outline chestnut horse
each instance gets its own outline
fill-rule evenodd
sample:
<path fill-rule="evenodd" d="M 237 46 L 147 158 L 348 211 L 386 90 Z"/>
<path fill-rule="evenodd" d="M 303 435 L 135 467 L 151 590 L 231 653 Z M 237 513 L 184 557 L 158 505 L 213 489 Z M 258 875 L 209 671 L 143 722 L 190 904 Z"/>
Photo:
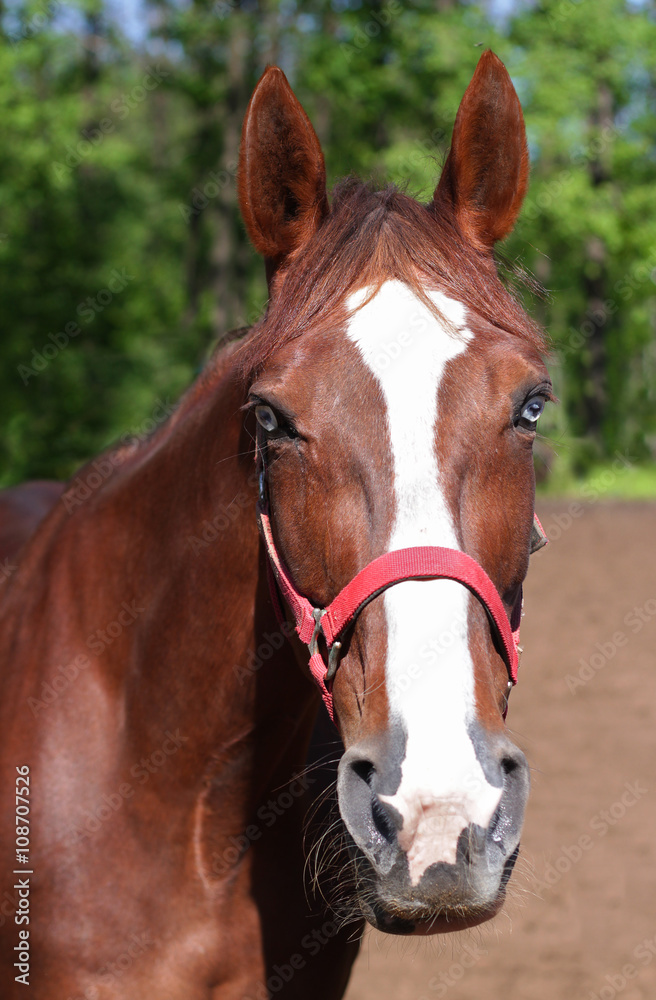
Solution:
<path fill-rule="evenodd" d="M 507 697 L 518 667 L 510 630 L 517 625 L 534 518 L 533 438 L 550 387 L 540 333 L 497 277 L 492 249 L 514 226 L 527 187 L 528 159 L 522 112 L 507 72 L 495 55 L 485 52 L 461 103 L 446 164 L 432 201 L 425 207 L 392 187 L 379 191 L 351 179 L 326 197 L 324 159 L 315 133 L 279 69 L 267 68 L 254 93 L 244 122 L 239 173 L 239 203 L 249 235 L 266 262 L 270 299 L 265 317 L 244 335 L 223 344 L 172 416 L 147 439 L 107 452 L 79 472 L 20 551 L 16 570 L 0 583 L 1 970 L 3 998 L 21 997 L 28 982 L 33 1000 L 251 1000 L 343 996 L 364 920 L 389 933 L 420 935 L 472 927 L 499 911 L 517 852 L 529 784 L 527 762 L 504 728 Z M 305 817 L 322 806 L 320 770 L 304 769 L 321 694 L 332 712 L 345 752 L 334 739 L 326 748 L 337 770 L 315 846 L 304 844 Z M 319 891 L 307 893 L 309 849 Z"/>

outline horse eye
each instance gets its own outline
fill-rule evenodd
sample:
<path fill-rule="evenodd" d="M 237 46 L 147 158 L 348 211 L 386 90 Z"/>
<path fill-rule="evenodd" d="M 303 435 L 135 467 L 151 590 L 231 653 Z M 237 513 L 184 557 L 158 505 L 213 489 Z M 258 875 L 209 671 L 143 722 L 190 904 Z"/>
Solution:
<path fill-rule="evenodd" d="M 521 412 L 521 419 L 530 425 L 535 425 L 544 410 L 545 402 L 544 398 L 540 397 L 534 397 L 528 401 Z"/>
<path fill-rule="evenodd" d="M 255 415 L 258 422 L 263 429 L 270 433 L 278 428 L 278 420 L 272 408 L 266 405 L 259 405 L 255 407 Z"/>

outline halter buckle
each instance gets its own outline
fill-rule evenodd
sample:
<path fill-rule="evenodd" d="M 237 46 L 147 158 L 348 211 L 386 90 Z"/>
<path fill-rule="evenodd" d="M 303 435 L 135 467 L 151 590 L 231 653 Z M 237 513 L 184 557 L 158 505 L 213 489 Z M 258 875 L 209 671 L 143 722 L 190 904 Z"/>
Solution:
<path fill-rule="evenodd" d="M 328 666 L 323 680 L 326 687 L 333 680 L 340 662 L 342 643 L 339 641 L 334 641 L 329 651 L 329 659 Z M 318 643 L 319 635 L 323 634 L 321 621 L 325 613 L 325 609 L 314 608 L 312 613 L 315 623 L 311 639 L 308 645 L 309 652 L 311 657 L 315 656 L 318 651 Z"/>

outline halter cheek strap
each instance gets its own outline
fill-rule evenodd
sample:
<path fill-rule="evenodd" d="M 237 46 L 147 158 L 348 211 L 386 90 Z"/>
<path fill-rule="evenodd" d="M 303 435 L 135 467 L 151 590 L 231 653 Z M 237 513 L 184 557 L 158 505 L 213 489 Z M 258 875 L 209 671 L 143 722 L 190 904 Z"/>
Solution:
<path fill-rule="evenodd" d="M 485 609 L 508 671 L 508 693 L 517 680 L 519 653 L 519 629 L 522 612 L 522 597 L 520 592 L 510 622 L 496 588 L 481 566 L 467 554 L 453 549 L 433 546 L 406 548 L 387 553 L 372 561 L 343 588 L 327 608 L 315 608 L 296 588 L 289 572 L 279 555 L 273 538 L 266 485 L 265 467 L 260 453 L 260 492 L 257 509 L 258 526 L 267 552 L 269 584 L 272 599 L 279 621 L 284 623 L 285 617 L 279 598 L 279 592 L 293 614 L 296 633 L 309 650 L 309 667 L 333 722 L 332 682 L 340 660 L 343 636 L 365 606 L 391 586 L 407 580 L 451 579 L 468 588 L 479 600 Z M 547 543 L 546 536 L 536 515 L 531 542 L 531 552 Z M 329 654 L 327 667 L 319 646 L 319 637 L 324 639 Z"/>

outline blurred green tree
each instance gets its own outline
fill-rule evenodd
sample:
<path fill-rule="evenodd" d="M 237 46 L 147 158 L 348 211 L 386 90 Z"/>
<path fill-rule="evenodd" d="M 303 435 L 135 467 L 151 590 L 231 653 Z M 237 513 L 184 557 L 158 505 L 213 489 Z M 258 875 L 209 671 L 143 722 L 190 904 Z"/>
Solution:
<path fill-rule="evenodd" d="M 543 316 L 555 342 L 564 407 L 560 418 L 561 430 L 572 438 L 572 460 L 578 470 L 619 450 L 634 459 L 646 459 L 655 445 L 656 415 L 655 291 L 656 257 L 656 187 L 654 183 L 654 158 L 656 151 L 655 77 L 656 67 L 656 9 L 653 3 L 607 0 L 546 0 L 520 10 L 509 26 L 510 40 L 520 48 L 515 70 L 526 117 L 533 164 L 530 194 L 510 247 L 534 246 L 527 262 L 552 294 Z"/>

